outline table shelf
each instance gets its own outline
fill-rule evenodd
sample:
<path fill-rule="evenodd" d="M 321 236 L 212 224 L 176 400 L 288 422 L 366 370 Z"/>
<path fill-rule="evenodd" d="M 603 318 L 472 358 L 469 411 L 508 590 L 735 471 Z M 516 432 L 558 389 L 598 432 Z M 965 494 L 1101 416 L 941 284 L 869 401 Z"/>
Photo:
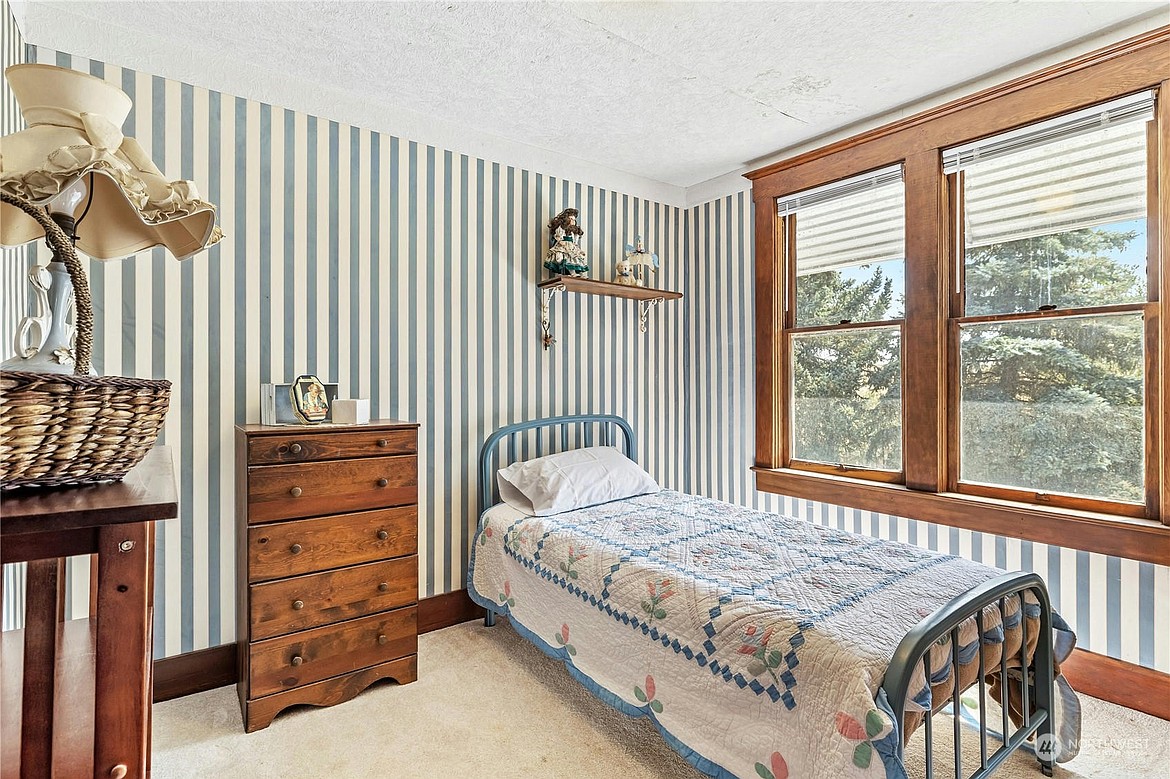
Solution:
<path fill-rule="evenodd" d="M 57 662 L 55 668 L 53 742 L 53 776 L 93 776 L 94 719 L 95 713 L 94 683 L 96 624 L 88 618 L 58 623 Z M 3 756 L 0 779 L 20 779 L 21 729 L 21 697 L 23 681 L 25 630 L 4 631 L 0 647 L 3 677 L 0 683 L 0 712 L 0 752 Z"/>

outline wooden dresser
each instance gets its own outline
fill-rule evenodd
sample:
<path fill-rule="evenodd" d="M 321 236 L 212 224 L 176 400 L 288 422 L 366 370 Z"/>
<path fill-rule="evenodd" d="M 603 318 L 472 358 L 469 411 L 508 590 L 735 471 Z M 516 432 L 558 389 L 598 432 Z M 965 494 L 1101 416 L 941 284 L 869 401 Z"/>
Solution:
<path fill-rule="evenodd" d="M 402 684 L 416 680 L 418 566 L 417 547 L 417 424 L 390 420 L 379 420 L 360 426 L 295 427 L 250 425 L 237 427 L 237 469 L 239 696 L 247 733 L 266 727 L 281 710 L 296 704 L 331 705 L 350 699 L 377 680 L 391 678 Z"/>

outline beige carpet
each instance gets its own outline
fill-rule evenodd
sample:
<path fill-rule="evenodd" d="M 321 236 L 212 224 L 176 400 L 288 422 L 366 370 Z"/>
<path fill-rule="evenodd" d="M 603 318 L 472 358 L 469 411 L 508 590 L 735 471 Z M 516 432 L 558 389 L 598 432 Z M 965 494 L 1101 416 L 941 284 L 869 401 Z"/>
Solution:
<path fill-rule="evenodd" d="M 328 709 L 302 708 L 283 713 L 267 730 L 244 734 L 234 686 L 157 705 L 154 710 L 153 775 L 158 779 L 328 777 L 398 779 L 453 777 L 567 777 L 586 779 L 650 777 L 693 779 L 702 776 L 671 751 L 649 722 L 625 717 L 594 698 L 569 676 L 560 662 L 547 658 L 502 622 L 490 630 L 475 621 L 422 636 L 419 649 L 419 680 L 411 685 L 378 684 L 348 703 Z M 1170 776 L 1170 723 L 1086 697 L 1084 745 L 1078 759 L 1057 769 L 1056 777 L 1116 779 Z M 1031 755 L 1015 755 L 996 775 L 997 779 L 1037 779 L 1041 776 Z M 950 733 L 950 721 L 938 716 L 936 735 Z M 939 741 L 937 756 L 949 755 L 949 746 Z"/>

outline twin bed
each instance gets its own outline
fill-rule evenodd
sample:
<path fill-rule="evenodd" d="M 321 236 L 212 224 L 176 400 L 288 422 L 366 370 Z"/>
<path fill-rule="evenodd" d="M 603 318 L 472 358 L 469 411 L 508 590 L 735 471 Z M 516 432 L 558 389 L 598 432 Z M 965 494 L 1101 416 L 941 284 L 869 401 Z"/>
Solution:
<path fill-rule="evenodd" d="M 699 770 L 713 777 L 881 777 L 906 778 L 906 740 L 920 725 L 924 733 L 926 775 L 969 776 L 985 777 L 1018 748 L 1033 750 L 1045 775 L 1051 775 L 1053 763 L 1074 757 L 1080 731 L 1076 697 L 1056 669 L 1076 640 L 1050 608 L 1044 583 L 1036 574 L 1006 574 L 971 561 L 666 489 L 541 517 L 496 499 L 496 469 L 518 461 L 517 450 L 531 449 L 532 455 L 614 444 L 620 432 L 626 456 L 636 461 L 636 445 L 630 425 L 617 416 L 571 416 L 532 421 L 501 428 L 486 441 L 480 455 L 481 519 L 472 550 L 468 590 L 492 623 L 504 613 L 518 632 L 565 666 L 589 690 L 623 713 L 650 718 L 670 745 Z M 937 758 L 931 714 L 948 707 L 953 715 L 953 755 Z M 978 759 L 964 767 L 961 741 L 964 715 L 979 735 Z M 959 696 L 974 685 L 977 715 L 965 714 Z M 1007 698 L 1002 714 L 989 721 L 988 702 Z M 1003 742 L 989 750 L 989 737 Z"/>

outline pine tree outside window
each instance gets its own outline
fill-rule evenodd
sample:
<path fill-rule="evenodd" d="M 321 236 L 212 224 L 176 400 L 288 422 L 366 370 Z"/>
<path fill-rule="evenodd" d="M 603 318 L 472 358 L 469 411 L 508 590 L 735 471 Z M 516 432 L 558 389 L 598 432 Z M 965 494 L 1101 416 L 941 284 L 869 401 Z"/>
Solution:
<path fill-rule="evenodd" d="M 788 236 L 786 258 L 794 288 L 786 314 L 791 396 L 791 463 L 794 467 L 860 475 L 884 481 L 901 481 L 903 454 L 901 356 L 905 261 L 905 197 L 900 164 L 785 198 L 777 204 Z"/>
<path fill-rule="evenodd" d="M 1146 413 L 1149 391 L 1145 374 L 1145 329 L 1155 310 L 1150 291 L 1147 253 L 1149 126 L 1153 116 L 1153 95 L 1145 92 L 943 152 L 944 168 L 955 200 L 956 265 L 950 336 L 958 356 L 956 373 L 950 376 L 957 440 L 954 488 L 962 492 L 1143 516 L 1146 494 Z"/>

